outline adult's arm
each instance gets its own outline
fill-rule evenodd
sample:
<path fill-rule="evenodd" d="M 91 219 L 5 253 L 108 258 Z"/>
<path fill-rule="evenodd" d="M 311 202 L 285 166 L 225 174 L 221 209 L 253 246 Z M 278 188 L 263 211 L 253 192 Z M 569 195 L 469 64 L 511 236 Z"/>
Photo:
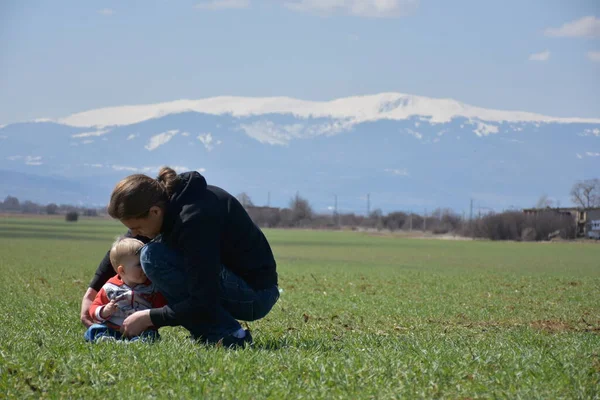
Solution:
<path fill-rule="evenodd" d="M 160 308 L 155 308 L 150 311 L 150 320 L 155 327 L 183 325 L 192 324 L 199 321 L 215 321 L 218 302 L 219 276 L 221 270 L 220 249 L 220 237 L 221 223 L 218 216 L 204 216 L 189 219 L 184 223 L 178 236 L 177 248 L 182 252 L 185 272 L 187 276 L 187 290 L 189 297 L 183 301 L 176 304 L 170 304 Z"/>
<path fill-rule="evenodd" d="M 95 323 L 91 317 L 89 311 L 93 301 L 102 287 L 115 273 L 109 259 L 109 252 L 108 252 L 101 261 L 97 269 L 94 277 L 90 283 L 88 288 L 83 296 L 81 304 L 80 319 L 82 323 L 86 328 Z"/>
<path fill-rule="evenodd" d="M 97 291 L 92 288 L 88 288 L 83 297 L 81 305 L 81 310 L 80 317 L 81 321 L 86 328 L 90 327 L 94 322 L 90 315 L 89 310 L 95 297 L 96 297 Z"/>
<path fill-rule="evenodd" d="M 93 288 L 97 293 L 102 287 L 109 279 L 115 275 L 115 271 L 110 261 L 110 250 L 109 250 L 99 264 L 94 276 L 92 280 L 89 285 L 89 288 Z"/>

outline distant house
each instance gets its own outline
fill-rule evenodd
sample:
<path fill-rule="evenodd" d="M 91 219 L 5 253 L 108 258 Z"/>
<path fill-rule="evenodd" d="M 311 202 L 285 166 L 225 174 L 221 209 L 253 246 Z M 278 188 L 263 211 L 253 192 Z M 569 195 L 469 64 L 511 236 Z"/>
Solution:
<path fill-rule="evenodd" d="M 523 212 L 527 215 L 538 215 L 542 213 L 555 213 L 561 215 L 568 215 L 572 216 L 576 225 L 576 235 L 579 237 L 600 237 L 600 208 L 591 208 L 587 209 L 579 208 L 554 208 L 549 207 L 545 208 L 536 208 L 524 209 Z"/>
<path fill-rule="evenodd" d="M 588 210 L 587 220 L 588 220 L 586 236 L 591 238 L 600 239 L 600 209 L 596 209 Z"/>

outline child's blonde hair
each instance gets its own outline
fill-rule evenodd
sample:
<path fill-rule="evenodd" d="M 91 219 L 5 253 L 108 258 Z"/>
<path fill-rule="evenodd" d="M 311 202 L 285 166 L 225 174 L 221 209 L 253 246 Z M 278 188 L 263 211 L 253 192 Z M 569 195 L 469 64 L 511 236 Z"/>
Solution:
<path fill-rule="evenodd" d="M 123 237 L 119 237 L 113 244 L 111 248 L 109 256 L 111 263 L 116 272 L 119 265 L 121 265 L 124 257 L 133 255 L 137 255 L 139 251 L 144 245 L 141 241 L 133 238 Z"/>

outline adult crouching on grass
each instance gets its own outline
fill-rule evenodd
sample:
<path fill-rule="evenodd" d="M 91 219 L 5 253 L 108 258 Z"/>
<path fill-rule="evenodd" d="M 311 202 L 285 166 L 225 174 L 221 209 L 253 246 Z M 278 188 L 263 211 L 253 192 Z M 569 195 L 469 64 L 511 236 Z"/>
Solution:
<path fill-rule="evenodd" d="M 188 172 L 177 175 L 172 168 L 162 167 L 156 180 L 143 174 L 131 175 L 120 181 L 113 190 L 108 208 L 109 214 L 127 227 L 131 236 L 147 238 L 148 243 L 141 249 L 140 260 L 144 272 L 166 298 L 169 305 L 159 308 L 135 312 L 124 320 L 122 330 L 125 336 L 135 336 L 149 327 L 182 326 L 189 330 L 193 338 L 205 342 L 214 343 L 221 342 L 226 347 L 252 343 L 250 332 L 243 329 L 237 320 L 253 321 L 266 316 L 279 298 L 275 260 L 268 242 L 261 230 L 255 225 L 239 201 L 221 188 L 207 184 L 205 178 L 197 172 Z M 88 324 L 87 311 L 96 291 L 103 285 L 112 271 L 111 261 L 105 258 L 100 264 L 82 302 L 82 323 Z"/>

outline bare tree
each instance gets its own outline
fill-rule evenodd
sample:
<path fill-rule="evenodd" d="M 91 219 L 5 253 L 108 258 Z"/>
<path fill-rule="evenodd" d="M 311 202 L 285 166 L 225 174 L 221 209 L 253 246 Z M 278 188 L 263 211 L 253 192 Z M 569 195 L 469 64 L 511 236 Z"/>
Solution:
<path fill-rule="evenodd" d="M 18 199 L 18 198 L 8 195 L 5 199 L 2 205 L 4 210 L 14 211 L 18 211 L 20 208 L 20 203 Z"/>
<path fill-rule="evenodd" d="M 295 197 L 290 200 L 291 218 L 292 222 L 295 226 L 299 226 L 306 222 L 311 220 L 313 216 L 313 211 L 307 199 L 303 198 L 297 193 Z"/>
<path fill-rule="evenodd" d="M 553 205 L 553 201 L 547 194 L 543 194 L 538 200 L 536 204 L 536 208 L 543 208 L 552 207 Z"/>
<path fill-rule="evenodd" d="M 246 208 L 254 206 L 254 205 L 250 197 L 247 193 L 243 192 L 239 194 L 236 197 L 245 209 Z"/>
<path fill-rule="evenodd" d="M 597 207 L 600 207 L 600 179 L 596 178 L 597 179 L 591 179 L 578 182 L 573 186 L 570 193 L 572 201 L 578 206 L 585 209 Z"/>

